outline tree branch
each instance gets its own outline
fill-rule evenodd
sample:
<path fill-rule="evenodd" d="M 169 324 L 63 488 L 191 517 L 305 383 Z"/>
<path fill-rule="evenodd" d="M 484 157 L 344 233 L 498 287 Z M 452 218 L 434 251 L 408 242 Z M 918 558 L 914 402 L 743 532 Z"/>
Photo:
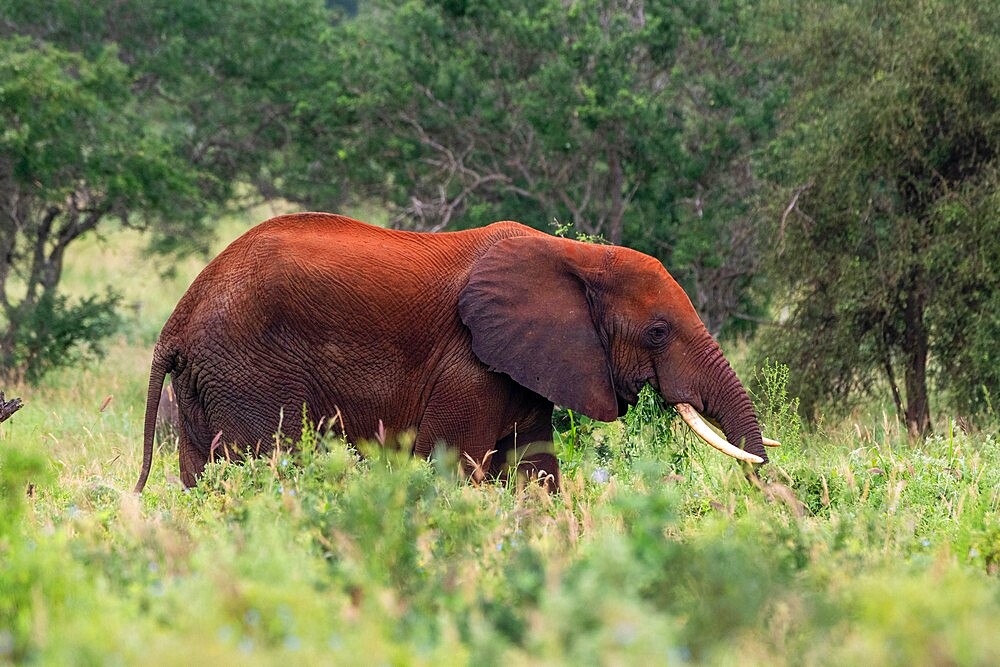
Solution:
<path fill-rule="evenodd" d="M 0 390 L 0 423 L 4 422 L 23 406 L 23 401 L 19 398 L 14 398 L 9 401 L 5 400 L 4 393 Z"/>
<path fill-rule="evenodd" d="M 788 217 L 793 210 L 797 210 L 797 203 L 801 195 L 814 184 L 810 181 L 804 185 L 800 186 L 795 192 L 791 200 L 784 210 L 780 219 L 779 238 L 779 245 L 783 250 L 786 222 Z M 806 219 L 811 220 L 807 215 L 799 211 Z"/>

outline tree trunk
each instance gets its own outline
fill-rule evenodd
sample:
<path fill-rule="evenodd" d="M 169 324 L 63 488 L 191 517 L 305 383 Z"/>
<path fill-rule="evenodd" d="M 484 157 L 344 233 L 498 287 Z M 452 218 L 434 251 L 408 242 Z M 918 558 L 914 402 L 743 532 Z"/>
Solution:
<path fill-rule="evenodd" d="M 896 411 L 897 419 L 904 414 L 901 395 L 895 377 L 890 360 L 887 357 L 884 361 L 884 368 L 890 387 L 893 398 Z"/>
<path fill-rule="evenodd" d="M 926 367 L 928 348 L 928 334 L 923 320 L 925 305 L 923 295 L 916 284 L 907 292 L 905 314 L 905 344 L 906 366 L 905 373 L 906 405 L 905 416 L 907 427 L 911 437 L 922 438 L 931 432 L 931 425 L 926 376 Z"/>

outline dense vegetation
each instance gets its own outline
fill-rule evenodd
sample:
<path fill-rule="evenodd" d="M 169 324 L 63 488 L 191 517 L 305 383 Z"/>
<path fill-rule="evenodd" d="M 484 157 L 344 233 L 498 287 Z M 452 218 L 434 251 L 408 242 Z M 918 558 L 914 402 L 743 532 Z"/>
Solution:
<path fill-rule="evenodd" d="M 979 2 L 562 0 L 295 1 L 105 0 L 47 3 L 0 0 L 0 389 L 27 404 L 0 427 L 0 663 L 444 663 L 994 664 L 1000 661 L 1000 446 L 996 401 L 1000 391 L 1000 162 L 1000 4 Z M 147 492 L 133 497 L 148 356 L 160 326 L 205 259 L 189 252 L 218 248 L 245 227 L 283 209 L 283 201 L 422 230 L 467 227 L 502 218 L 611 239 L 657 255 L 678 278 L 751 385 L 768 434 L 784 441 L 757 485 L 730 462 L 698 445 L 648 396 L 622 421 L 605 425 L 563 412 L 554 427 L 567 482 L 561 495 L 465 482 L 447 455 L 427 462 L 373 452 L 363 460 L 343 442 L 309 437 L 297 448 L 244 466 L 213 464 L 196 491 L 178 488 L 174 443 L 160 446 Z"/>
<path fill-rule="evenodd" d="M 344 178 L 364 177 L 365 192 L 392 208 L 395 223 L 425 229 L 478 226 L 500 219 L 517 219 L 543 228 L 555 219 L 586 235 L 598 235 L 662 257 L 684 280 L 709 329 L 717 333 L 738 313 L 755 313 L 761 302 L 748 291 L 756 266 L 757 249 L 753 243 L 755 173 L 750 151 L 771 133 L 778 87 L 766 80 L 747 40 L 748 8 L 737 3 L 714 6 L 696 0 L 669 3 L 582 1 L 573 3 L 501 0 L 482 2 L 374 2 L 366 15 L 338 29 L 336 79 L 314 93 L 312 107 L 320 110 L 318 135 L 345 152 L 350 165 L 371 165 Z"/>
<path fill-rule="evenodd" d="M 313 2 L 282 3 L 282 11 L 263 1 L 215 4 L 170 2 L 0 3 L 0 267 L 0 378 L 35 380 L 50 369 L 91 351 L 114 330 L 118 301 L 115 291 L 68 300 L 61 287 L 63 266 L 74 245 L 85 235 L 110 230 L 112 224 L 149 230 L 155 249 L 180 251 L 203 248 L 218 210 L 246 205 L 243 183 L 261 183 L 272 158 L 289 142 L 291 84 L 314 85 L 306 76 L 315 51 L 311 29 L 325 21 L 328 14 Z"/>
<path fill-rule="evenodd" d="M 896 411 L 914 433 L 924 434 L 931 428 L 930 386 L 954 409 L 968 416 L 986 411 L 1000 384 L 1000 242 L 1000 69 L 1000 7 L 976 2 L 925 2 L 913 11 L 908 3 L 819 3 L 801 3 L 795 16 L 796 38 L 785 47 L 787 60 L 798 74 L 785 126 L 773 149 L 775 175 L 794 191 L 786 211 L 772 217 L 777 274 L 787 294 L 777 300 L 790 306 L 789 333 L 774 338 L 771 350 L 796 368 L 797 385 L 811 402 L 824 397 L 840 402 L 879 379 L 892 395 Z"/>
<path fill-rule="evenodd" d="M 600 235 L 659 256 L 684 285 L 712 333 L 734 335 L 767 325 L 756 347 L 788 364 L 806 416 L 872 392 L 892 398 L 895 410 L 916 436 L 931 430 L 933 402 L 972 420 L 988 414 L 1000 383 L 995 341 L 1000 330 L 997 281 L 997 148 L 1000 143 L 1000 81 L 997 74 L 999 10 L 995 3 L 929 1 L 918 5 L 855 0 L 830 3 L 560 0 L 340 2 L 249 0 L 220 3 L 103 1 L 92 3 L 0 3 L 0 111 L 6 127 L 0 145 L 0 377 L 33 379 L 96 350 L 119 323 L 115 291 L 69 300 L 59 286 L 70 245 L 113 222 L 150 230 L 153 249 L 180 251 L 203 247 L 213 214 L 280 197 L 321 211 L 375 204 L 388 212 L 388 224 L 425 229 L 467 227 L 509 217 L 543 228 L 571 225 L 577 234 Z"/>
<path fill-rule="evenodd" d="M 51 373 L 26 395 L 30 402 L 0 429 L 0 661 L 51 663 L 349 663 L 437 664 L 556 663 L 883 664 L 990 664 L 1000 659 L 1000 464 L 1000 440 L 995 429 L 966 433 L 952 424 L 915 447 L 897 421 L 872 409 L 812 433 L 802 433 L 781 367 L 759 368 L 758 407 L 769 434 L 784 441 L 765 470 L 763 489 L 750 485 L 734 462 L 704 447 L 647 398 L 622 423 L 604 424 L 564 414 L 558 426 L 558 445 L 567 480 L 561 496 L 469 483 L 455 476 L 456 461 L 374 456 L 362 461 L 340 441 L 307 439 L 300 450 L 242 466 L 214 464 L 197 490 L 184 491 L 178 486 L 175 444 L 159 446 L 150 483 L 141 498 L 129 493 L 139 468 L 142 403 L 150 348 L 158 327 L 201 264 L 193 258 L 176 266 L 177 276 L 162 282 L 154 270 L 120 286 L 133 309 L 106 360 Z M 99 289 L 142 259 L 139 233 L 128 231 L 85 240 L 66 273 L 76 292 Z M 222 228 L 223 242 L 267 212 L 259 210 Z"/>

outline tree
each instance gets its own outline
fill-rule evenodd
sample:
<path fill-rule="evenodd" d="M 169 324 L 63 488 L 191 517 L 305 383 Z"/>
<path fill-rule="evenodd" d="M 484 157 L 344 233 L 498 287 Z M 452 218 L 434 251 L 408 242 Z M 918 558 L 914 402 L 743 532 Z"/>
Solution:
<path fill-rule="evenodd" d="M 958 410 L 982 410 L 1000 383 L 997 346 L 1000 314 L 1000 218 L 997 214 L 1000 182 L 1000 56 L 1000 8 L 993 3 L 931 1 L 918 3 L 847 0 L 800 5 L 788 25 L 795 35 L 777 39 L 792 71 L 798 73 L 784 130 L 770 152 L 774 178 L 786 188 L 782 205 L 775 217 L 772 265 L 790 308 L 787 334 L 765 346 L 789 362 L 800 381 L 804 401 L 841 400 L 872 388 L 880 377 L 888 384 L 898 411 L 913 434 L 925 434 L 931 425 L 928 379 L 929 375 Z"/>
<path fill-rule="evenodd" d="M 224 3 L 162 2 L 26 3 L 0 3 L 0 243 L 0 376 L 36 379 L 48 369 L 92 350 L 115 326 L 115 295 L 93 296 L 72 304 L 59 291 L 63 262 L 73 241 L 111 221 L 150 230 L 159 250 L 195 249 L 205 243 L 208 213 L 243 203 L 239 186 L 250 183 L 266 194 L 274 192 L 274 164 L 291 162 L 293 107 L 286 98 L 299 86 L 316 85 L 317 41 L 323 42 L 330 15 L 319 0 L 280 3 L 258 0 Z"/>
<path fill-rule="evenodd" d="M 774 98 L 741 41 L 745 4 L 619 0 L 411 1 L 404 3 L 376 3 L 337 29 L 334 78 L 300 103 L 301 117 L 314 130 L 317 165 L 328 181 L 348 182 L 355 197 L 380 201 L 392 208 L 394 225 L 429 230 L 476 226 L 508 217 L 544 228 L 555 219 L 579 231 L 654 253 L 672 266 L 689 288 L 715 332 L 736 312 L 754 309 L 749 282 L 756 269 L 751 200 L 757 185 L 749 160 L 749 149 L 769 136 Z"/>
<path fill-rule="evenodd" d="M 28 38 L 0 40 L 0 121 L 6 130 L 0 136 L 0 305 L 5 326 L 0 332 L 0 368 L 7 377 L 23 371 L 32 380 L 68 355 L 81 342 L 88 346 L 113 329 L 115 296 L 93 297 L 72 305 L 57 292 L 67 248 L 82 235 L 96 228 L 105 217 L 117 216 L 127 223 L 133 210 L 166 211 L 170 204 L 187 202 L 196 189 L 191 172 L 182 168 L 166 144 L 145 129 L 130 106 L 127 71 L 111 48 L 103 51 L 91 61 L 48 45 L 36 47 Z"/>

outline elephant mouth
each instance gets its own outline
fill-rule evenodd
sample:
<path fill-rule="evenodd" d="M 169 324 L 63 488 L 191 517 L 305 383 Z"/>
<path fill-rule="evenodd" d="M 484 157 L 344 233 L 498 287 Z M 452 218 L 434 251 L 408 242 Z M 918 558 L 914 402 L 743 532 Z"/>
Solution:
<path fill-rule="evenodd" d="M 695 434 L 709 445 L 727 455 L 738 460 L 756 464 L 763 464 L 763 459 L 730 443 L 721 435 L 712 429 L 696 408 L 692 404 L 685 402 L 677 402 L 672 404 L 682 418 Z M 635 405 L 638 400 L 638 395 L 642 388 L 648 384 L 662 397 L 656 373 L 652 376 L 641 380 L 634 380 L 627 383 L 616 391 L 620 416 L 624 415 L 629 405 Z M 764 437 L 763 444 L 770 447 L 780 446 L 780 442 Z M 719 424 L 708 418 L 718 428 Z"/>
<path fill-rule="evenodd" d="M 626 388 L 617 392 L 618 397 L 620 402 L 623 402 L 628 405 L 634 405 L 637 403 L 638 399 L 639 390 L 631 388 Z"/>
<path fill-rule="evenodd" d="M 620 388 L 618 392 L 619 397 L 629 405 L 635 405 L 638 400 L 639 394 L 644 387 L 648 385 L 659 394 L 660 392 L 658 384 L 654 375 L 643 378 L 630 380 L 626 386 Z"/>

